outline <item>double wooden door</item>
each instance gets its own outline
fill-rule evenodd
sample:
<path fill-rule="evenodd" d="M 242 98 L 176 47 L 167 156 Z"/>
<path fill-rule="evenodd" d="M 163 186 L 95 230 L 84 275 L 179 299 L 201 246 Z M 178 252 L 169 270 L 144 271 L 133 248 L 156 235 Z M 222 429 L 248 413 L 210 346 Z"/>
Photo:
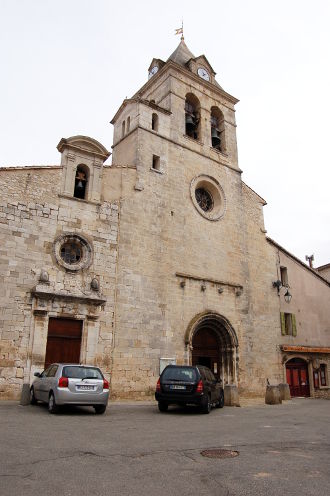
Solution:
<path fill-rule="evenodd" d="M 81 342 L 82 332 L 82 326 L 83 322 L 79 320 L 56 318 L 50 318 L 49 321 L 47 343 L 45 361 L 45 369 L 52 363 L 56 362 L 63 363 L 79 363 L 80 361 Z"/>
<path fill-rule="evenodd" d="M 310 396 L 310 390 L 308 376 L 308 367 L 306 362 L 302 360 L 298 359 L 293 359 L 286 363 L 286 378 L 290 388 L 290 393 L 292 397 L 302 396 L 306 397 Z"/>

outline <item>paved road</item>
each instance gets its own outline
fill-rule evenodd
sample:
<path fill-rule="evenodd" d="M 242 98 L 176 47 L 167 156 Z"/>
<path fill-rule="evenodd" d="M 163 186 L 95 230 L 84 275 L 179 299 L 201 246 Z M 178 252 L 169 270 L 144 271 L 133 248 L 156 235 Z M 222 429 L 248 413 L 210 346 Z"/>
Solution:
<path fill-rule="evenodd" d="M 56 495 L 71 496 L 135 495 L 170 496 L 280 495 L 318 496 L 330 494 L 330 400 L 296 399 L 279 406 L 260 405 L 251 407 L 215 409 L 208 415 L 202 415 L 193 410 L 170 409 L 168 413 L 159 413 L 155 403 L 132 404 L 116 403 L 110 405 L 105 415 L 98 416 L 88 409 L 67 410 L 57 415 L 50 415 L 43 405 L 22 407 L 13 402 L 0 402 L 0 496 Z M 213 447 L 239 450 L 239 457 L 228 459 L 209 459 L 201 456 L 201 450 Z"/>

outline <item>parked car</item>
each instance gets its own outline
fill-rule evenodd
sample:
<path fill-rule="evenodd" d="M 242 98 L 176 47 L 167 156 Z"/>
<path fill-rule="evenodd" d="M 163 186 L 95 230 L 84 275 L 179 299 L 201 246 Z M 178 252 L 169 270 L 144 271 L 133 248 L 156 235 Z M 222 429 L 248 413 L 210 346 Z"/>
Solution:
<path fill-rule="evenodd" d="M 208 414 L 213 406 L 220 408 L 224 407 L 224 392 L 220 381 L 216 379 L 211 370 L 204 366 L 186 366 L 168 365 L 163 371 L 157 383 L 155 397 L 158 402 L 158 407 L 161 412 L 167 411 L 169 404 L 185 405 L 198 405 L 203 413 Z"/>
<path fill-rule="evenodd" d="M 37 376 L 30 389 L 30 404 L 36 404 L 39 400 L 48 404 L 48 409 L 50 413 L 57 413 L 61 405 L 82 405 L 93 406 L 97 414 L 102 414 L 106 411 L 109 395 L 109 383 L 104 377 L 100 369 L 93 366 L 77 364 L 68 364 L 54 363 L 41 373 L 36 372 L 33 376 Z"/>

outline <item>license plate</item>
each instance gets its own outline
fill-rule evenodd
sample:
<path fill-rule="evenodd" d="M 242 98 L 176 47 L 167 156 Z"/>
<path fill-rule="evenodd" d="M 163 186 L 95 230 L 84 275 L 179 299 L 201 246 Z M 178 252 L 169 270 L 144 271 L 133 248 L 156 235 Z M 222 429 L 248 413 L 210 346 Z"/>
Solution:
<path fill-rule="evenodd" d="M 94 390 L 94 386 L 90 385 L 83 385 L 81 386 L 77 386 L 77 389 L 80 390 Z"/>
<path fill-rule="evenodd" d="M 182 385 L 170 385 L 170 389 L 173 390 L 185 390 L 186 388 L 186 386 Z"/>

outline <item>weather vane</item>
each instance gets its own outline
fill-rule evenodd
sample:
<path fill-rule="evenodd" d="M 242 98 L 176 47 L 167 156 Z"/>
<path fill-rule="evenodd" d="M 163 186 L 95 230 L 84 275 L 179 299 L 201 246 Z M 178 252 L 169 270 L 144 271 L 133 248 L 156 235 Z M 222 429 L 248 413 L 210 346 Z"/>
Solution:
<path fill-rule="evenodd" d="M 182 18 L 182 23 L 181 28 L 175 29 L 175 35 L 181 34 L 181 38 L 182 42 L 184 40 L 183 31 L 183 20 Z"/>

